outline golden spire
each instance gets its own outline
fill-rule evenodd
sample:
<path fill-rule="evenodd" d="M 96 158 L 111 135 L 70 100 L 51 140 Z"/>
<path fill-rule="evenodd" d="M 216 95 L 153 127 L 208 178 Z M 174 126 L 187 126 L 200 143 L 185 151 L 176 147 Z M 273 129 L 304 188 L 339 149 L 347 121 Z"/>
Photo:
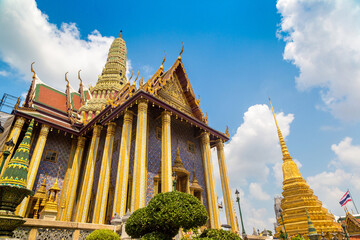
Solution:
<path fill-rule="evenodd" d="M 120 38 L 122 38 L 122 30 L 120 30 L 119 37 Z"/>
<path fill-rule="evenodd" d="M 178 142 L 177 145 L 176 158 L 174 162 L 174 166 L 177 167 L 184 168 L 180 155 Z"/>
<path fill-rule="evenodd" d="M 197 177 L 196 176 L 195 167 L 195 163 L 193 163 L 193 179 L 192 183 L 198 183 Z"/>
<path fill-rule="evenodd" d="M 60 191 L 60 189 L 58 185 L 58 179 L 61 167 L 59 165 L 58 174 L 57 172 L 57 177 L 54 184 L 51 188 L 51 190 L 55 190 Z"/>
<path fill-rule="evenodd" d="M 290 157 L 291 158 L 286 145 L 280 129 L 278 125 L 278 124 L 274 111 L 270 98 L 269 96 L 269 100 L 271 107 L 275 122 L 277 129 L 279 139 L 282 152 L 284 161 L 285 159 Z"/>

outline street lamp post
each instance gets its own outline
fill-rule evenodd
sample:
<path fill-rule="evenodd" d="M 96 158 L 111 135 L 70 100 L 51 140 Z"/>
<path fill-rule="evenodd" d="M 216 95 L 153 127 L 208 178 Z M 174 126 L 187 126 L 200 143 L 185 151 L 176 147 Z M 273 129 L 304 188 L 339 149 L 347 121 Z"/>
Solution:
<path fill-rule="evenodd" d="M 283 226 L 285 233 L 286 240 L 288 240 L 288 237 L 285 226 L 282 212 L 282 209 L 279 210 L 279 211 L 282 221 Z"/>
<path fill-rule="evenodd" d="M 242 229 L 242 234 L 243 236 L 246 235 L 243 222 L 242 214 L 240 204 L 240 198 L 239 191 L 236 189 L 235 193 L 236 197 L 236 201 L 238 204 L 240 217 L 241 221 Z"/>
<path fill-rule="evenodd" d="M 1 173 L 4 166 L 5 162 L 7 158 L 10 154 L 11 149 L 15 146 L 15 145 L 12 139 L 8 140 L 10 141 L 5 142 L 5 150 L 3 152 L 3 160 L 0 166 L 0 173 Z"/>

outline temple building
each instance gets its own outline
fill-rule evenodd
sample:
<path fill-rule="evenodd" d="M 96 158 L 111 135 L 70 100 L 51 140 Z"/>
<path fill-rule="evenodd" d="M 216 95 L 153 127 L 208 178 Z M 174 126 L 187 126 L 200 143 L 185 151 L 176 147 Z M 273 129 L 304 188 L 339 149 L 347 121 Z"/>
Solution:
<path fill-rule="evenodd" d="M 17 214 L 29 218 L 81 223 L 108 224 L 112 216 L 116 213 L 122 217 L 128 209 L 132 212 L 147 205 L 151 198 L 158 193 L 175 190 L 172 182 L 176 182 L 176 190 L 192 194 L 204 204 L 209 214 L 208 228 L 221 228 L 211 151 L 216 146 L 227 220 L 234 233 L 238 231 L 226 164 L 223 143 L 229 140 L 228 130 L 224 133 L 211 128 L 208 123 L 208 116 L 203 113 L 200 106 L 200 97 L 197 99 L 185 70 L 181 56 L 183 49 L 171 67 L 165 72 L 163 65 L 166 57 L 154 75 L 145 82 L 137 76 L 135 80 L 127 79 L 126 74 L 127 51 L 125 42 L 121 35 L 113 41 L 109 51 L 107 61 L 95 86 L 86 88 L 82 82 L 79 70 L 78 77 L 80 82 L 78 91 L 72 88 L 65 73 L 66 89 L 64 93 L 46 84 L 46 80 L 41 81 L 31 66 L 33 77 L 23 107 L 17 106 L 13 112 L 15 119 L 7 138 L 16 144 L 11 153 L 15 152 L 31 120 L 35 120 L 30 145 L 30 162 L 26 188 L 32 189 L 36 195 L 24 199 L 17 209 Z M 5 170 L 11 155 L 5 161 L 0 170 Z"/>
<path fill-rule="evenodd" d="M 289 153 L 283 137 L 278 125 L 272 104 L 270 102 L 278 134 L 283 157 L 282 171 L 283 173 L 283 189 L 281 203 L 281 210 L 279 212 L 280 217 L 277 216 L 278 225 L 276 228 L 276 236 L 279 236 L 280 231 L 287 233 L 288 237 L 295 236 L 299 234 L 307 238 L 315 232 L 319 233 L 328 234 L 328 240 L 331 233 L 336 233 L 340 236 L 342 229 L 339 223 L 335 222 L 335 218 L 327 209 L 322 206 L 322 202 L 315 196 L 313 191 L 302 176 L 296 164 L 292 159 Z M 314 225 L 310 228 L 309 223 L 310 219 Z M 309 229 L 313 230 L 309 233 Z"/>

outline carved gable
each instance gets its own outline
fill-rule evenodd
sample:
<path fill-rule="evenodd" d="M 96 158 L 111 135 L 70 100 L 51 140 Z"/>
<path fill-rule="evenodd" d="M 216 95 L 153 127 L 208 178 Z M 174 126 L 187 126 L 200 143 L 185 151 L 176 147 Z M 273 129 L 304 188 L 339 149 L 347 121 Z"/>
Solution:
<path fill-rule="evenodd" d="M 175 73 L 173 75 L 170 80 L 166 83 L 158 93 L 158 97 L 170 105 L 183 112 L 191 116 L 193 116 L 193 114 L 190 106 L 188 102 L 187 101 L 179 81 Z"/>
<path fill-rule="evenodd" d="M 356 218 L 349 214 L 347 214 L 346 221 L 346 230 L 349 232 L 350 236 L 355 235 L 356 235 L 360 234 L 360 223 L 358 222 Z"/>

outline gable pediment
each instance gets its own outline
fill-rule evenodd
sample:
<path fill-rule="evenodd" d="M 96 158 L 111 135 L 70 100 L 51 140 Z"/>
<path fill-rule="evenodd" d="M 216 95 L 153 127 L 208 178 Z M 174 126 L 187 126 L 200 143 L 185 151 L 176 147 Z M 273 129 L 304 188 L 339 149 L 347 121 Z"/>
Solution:
<path fill-rule="evenodd" d="M 346 228 L 350 235 L 359 235 L 360 233 L 360 224 L 357 220 L 356 218 L 349 214 L 347 214 L 346 221 L 345 220 L 346 226 Z"/>
<path fill-rule="evenodd" d="M 191 116 L 193 116 L 192 109 L 189 104 L 187 100 L 178 78 L 176 74 L 174 73 L 171 77 L 161 89 L 161 90 L 157 92 L 157 97 L 179 110 Z"/>

